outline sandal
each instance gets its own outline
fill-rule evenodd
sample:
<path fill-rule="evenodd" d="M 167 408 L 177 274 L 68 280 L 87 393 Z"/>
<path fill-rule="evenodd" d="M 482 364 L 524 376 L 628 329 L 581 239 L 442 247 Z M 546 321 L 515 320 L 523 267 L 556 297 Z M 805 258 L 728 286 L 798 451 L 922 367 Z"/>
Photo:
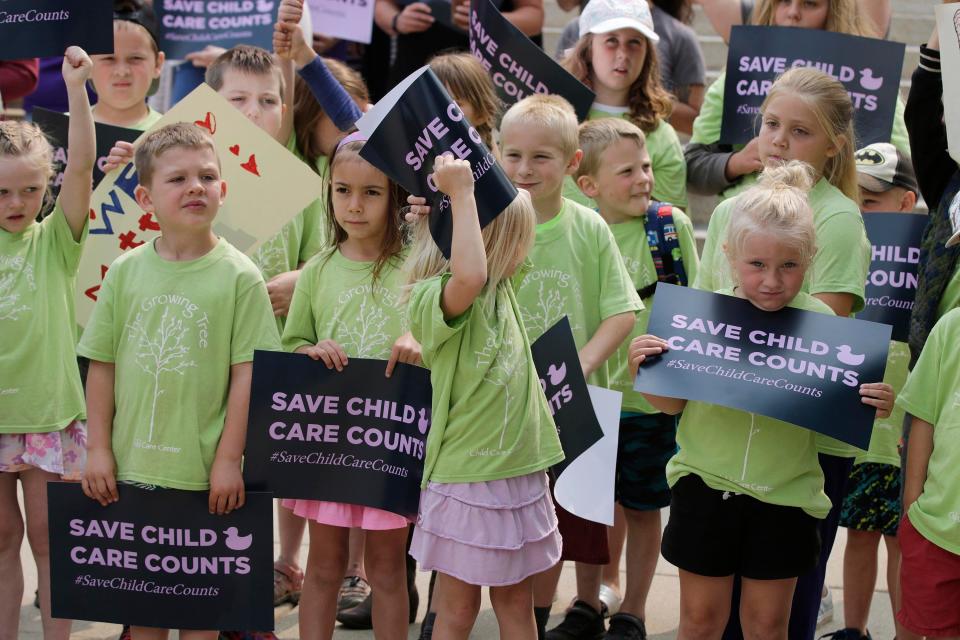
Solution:
<path fill-rule="evenodd" d="M 274 564 L 274 575 L 273 588 L 274 606 L 278 606 L 287 602 L 289 602 L 295 606 L 299 603 L 304 578 L 302 570 L 295 566 L 278 560 Z"/>

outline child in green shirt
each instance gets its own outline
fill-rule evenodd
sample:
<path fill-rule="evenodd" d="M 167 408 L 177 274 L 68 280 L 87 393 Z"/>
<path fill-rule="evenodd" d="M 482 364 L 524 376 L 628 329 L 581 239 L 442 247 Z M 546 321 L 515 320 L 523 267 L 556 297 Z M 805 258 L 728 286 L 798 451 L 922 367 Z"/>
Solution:
<path fill-rule="evenodd" d="M 3 547 L 11 550 L 0 563 L 0 574 L 7 579 L 0 589 L 0 609 L 9 615 L 0 615 L 0 637 L 16 637 L 22 585 L 22 571 L 18 554 L 25 524 L 17 498 L 16 480 L 22 482 L 27 531 L 38 570 L 39 598 L 44 629 L 57 637 L 69 637 L 71 621 L 51 618 L 46 489 L 47 481 L 62 479 L 77 480 L 84 465 L 86 433 L 83 421 L 85 410 L 75 351 L 76 331 L 74 305 L 77 269 L 86 235 L 95 153 L 95 131 L 85 86 L 93 64 L 82 48 L 71 47 L 66 50 L 62 70 L 71 112 L 68 137 L 70 152 L 56 206 L 42 222 L 37 223 L 52 172 L 53 149 L 39 128 L 27 122 L 0 121 L 0 473 Z"/>
<path fill-rule="evenodd" d="M 584 155 L 575 174 L 577 184 L 584 193 L 596 202 L 600 214 L 612 230 L 635 289 L 643 292 L 645 308 L 640 311 L 631 338 L 646 333 L 654 286 L 660 277 L 676 284 L 686 285 L 696 277 L 699 262 L 692 225 L 684 211 L 654 202 L 655 215 L 669 215 L 673 229 L 665 225 L 663 234 L 659 232 L 657 221 L 648 219 L 655 181 L 643 131 L 623 119 L 607 118 L 586 122 L 580 126 L 579 141 Z M 661 529 L 660 509 L 669 505 L 670 495 L 665 472 L 666 464 L 676 450 L 676 419 L 653 408 L 633 387 L 633 378 L 628 368 L 629 337 L 609 362 L 611 388 L 623 392 L 618 448 L 616 497 L 626 519 L 627 587 L 619 610 L 610 618 L 609 633 L 614 637 L 631 637 L 631 627 L 645 634 L 645 604 L 659 553 Z M 606 569 L 619 575 L 619 557 L 615 553 Z M 578 565 L 578 573 L 601 570 L 588 565 Z M 652 251 L 657 250 L 657 265 Z"/>
<path fill-rule="evenodd" d="M 734 576 L 742 576 L 740 623 L 746 637 L 785 638 L 796 578 L 818 565 L 820 546 L 818 523 L 830 510 L 814 432 L 781 421 L 701 402 L 643 394 L 654 407 L 672 415 L 683 411 L 677 435 L 679 450 L 666 467 L 672 492 L 671 515 L 663 536 L 663 556 L 681 569 L 681 634 L 720 637 L 729 615 Z M 788 306 L 831 314 L 830 306 L 800 290 L 816 251 L 817 238 L 806 194 L 812 182 L 809 166 L 793 162 L 764 171 L 758 184 L 736 199 L 723 246 L 734 278 L 734 287 L 719 292 L 747 299 L 757 308 L 772 312 Z M 882 382 L 860 385 L 864 403 L 878 408 L 880 417 L 888 415 L 892 404 L 892 389 Z M 648 357 L 662 353 L 668 346 L 660 337 L 645 335 L 633 340 L 630 355 L 633 370 Z"/>
<path fill-rule="evenodd" d="M 265 285 L 252 261 L 212 232 L 212 224 L 226 193 L 214 142 L 206 132 L 192 124 L 177 123 L 149 133 L 137 148 L 135 162 L 140 183 L 135 192 L 139 206 L 156 218 L 162 233 L 156 240 L 130 251 L 112 263 L 77 351 L 91 360 L 87 383 L 89 427 L 88 457 L 82 483 L 85 494 L 105 505 L 118 499 L 116 481 L 128 481 L 186 490 L 209 491 L 209 511 L 224 514 L 244 505 L 244 485 L 241 473 L 254 350 L 280 347 Z M 218 631 L 209 631 L 202 637 L 217 638 Z"/>

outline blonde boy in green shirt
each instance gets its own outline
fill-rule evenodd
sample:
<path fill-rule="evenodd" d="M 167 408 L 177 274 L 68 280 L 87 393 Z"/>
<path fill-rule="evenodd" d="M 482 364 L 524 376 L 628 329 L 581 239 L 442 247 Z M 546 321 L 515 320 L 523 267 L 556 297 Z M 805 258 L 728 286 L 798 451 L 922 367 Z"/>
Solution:
<path fill-rule="evenodd" d="M 661 527 L 660 509 L 670 504 L 670 492 L 665 472 L 667 463 L 676 451 L 676 419 L 653 408 L 633 387 L 633 379 L 628 366 L 629 338 L 610 361 L 611 388 L 623 392 L 617 463 L 616 497 L 626 519 L 627 567 L 627 589 L 619 610 L 610 619 L 609 638 L 645 637 L 645 605 L 659 554 Z M 579 143 L 584 155 L 575 175 L 576 183 L 585 195 L 596 202 L 600 216 L 607 222 L 619 247 L 634 288 L 644 296 L 645 309 L 640 311 L 631 338 L 645 334 L 653 299 L 651 286 L 660 279 L 648 238 L 648 211 L 654 186 L 654 177 L 643 130 L 627 121 L 616 117 L 585 122 L 580 127 Z M 679 247 L 667 263 L 675 265 L 667 275 L 684 278 L 678 284 L 687 285 L 696 276 L 699 260 L 691 221 L 683 211 L 674 207 L 671 212 Z M 615 553 L 606 569 L 619 574 L 619 554 Z M 666 238 L 669 228 L 657 242 L 660 251 L 667 251 Z M 588 571 L 600 571 L 599 567 L 589 567 Z M 651 233 L 658 235 L 651 225 Z"/>

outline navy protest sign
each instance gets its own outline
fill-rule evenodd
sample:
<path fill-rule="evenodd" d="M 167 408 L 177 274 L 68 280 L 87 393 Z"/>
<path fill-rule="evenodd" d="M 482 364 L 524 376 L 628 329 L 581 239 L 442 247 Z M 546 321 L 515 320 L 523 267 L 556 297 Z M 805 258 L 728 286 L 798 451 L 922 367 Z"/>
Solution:
<path fill-rule="evenodd" d="M 278 3 L 273 0 L 158 0 L 153 4 L 160 27 L 160 49 L 171 59 L 182 59 L 189 53 L 198 51 L 210 45 L 228 49 L 238 44 L 247 44 L 271 50 L 273 29 Z"/>
<path fill-rule="evenodd" d="M 55 170 L 52 179 L 52 194 L 55 198 L 60 189 L 68 156 L 67 146 L 69 123 L 69 115 L 38 107 L 34 107 L 32 114 L 33 121 L 40 126 L 50 141 L 54 150 L 53 161 Z M 143 133 L 140 131 L 96 122 L 96 148 L 97 160 L 93 170 L 93 187 L 97 186 L 104 176 L 104 165 L 110 150 L 117 141 L 133 142 Z"/>
<path fill-rule="evenodd" d="M 567 99 L 573 106 L 580 121 L 586 120 L 596 95 L 562 67 L 501 14 L 491 0 L 472 0 L 470 19 L 470 50 L 488 72 L 500 98 L 505 104 L 510 105 L 529 95 L 537 93 L 557 94 Z"/>
<path fill-rule="evenodd" d="M 103 1 L 95 2 L 88 0 L 4 0 L 0 5 L 0 60 L 10 60 L 26 58 L 61 56 L 69 45 L 81 46 L 88 54 L 104 54 L 113 52 L 113 14 L 112 3 Z"/>
<path fill-rule="evenodd" d="M 389 379 L 385 377 L 386 361 L 352 358 L 341 373 L 303 354 L 257 351 L 255 355 L 245 456 L 244 476 L 249 488 L 272 491 L 277 497 L 324 500 L 376 507 L 408 517 L 416 517 L 431 408 L 432 395 L 429 370 L 399 362 Z"/>
<path fill-rule="evenodd" d="M 357 127 L 368 139 L 360 153 L 362 157 L 379 169 L 409 192 L 427 198 L 432 208 L 429 222 L 432 235 L 445 256 L 449 257 L 452 237 L 452 218 L 450 214 L 450 200 L 438 190 L 432 179 L 434 157 L 448 152 L 470 163 L 475 181 L 475 195 L 481 227 L 485 226 L 504 210 L 517 195 L 517 191 L 475 129 L 429 67 L 424 66 L 399 83 L 356 123 Z"/>
<path fill-rule="evenodd" d="M 592 404 L 582 369 L 568 318 L 565 316 L 531 344 L 531 351 L 541 384 L 558 430 L 565 457 L 555 468 L 559 475 L 573 461 L 602 438 L 603 433 Z"/>
<path fill-rule="evenodd" d="M 859 384 L 883 380 L 891 330 L 887 325 L 790 308 L 772 312 L 762 311 L 744 299 L 659 283 L 647 331 L 666 340 L 671 350 L 644 363 L 638 372 L 634 389 L 649 394 L 708 402 L 755 413 L 792 423 L 865 449 L 869 446 L 876 409 L 861 403 Z"/>
<path fill-rule="evenodd" d="M 892 340 L 907 342 L 909 333 L 909 323 L 917 286 L 917 277 L 921 238 L 927 222 L 927 216 L 913 213 L 864 213 L 864 218 L 867 234 L 872 246 L 872 259 L 866 284 L 865 309 L 857 314 L 856 318 L 892 325 Z"/>
<path fill-rule="evenodd" d="M 271 590 L 272 560 L 272 497 L 268 494 L 246 492 L 246 505 L 226 515 L 209 514 L 207 491 L 149 490 L 126 484 L 118 484 L 119 500 L 105 507 L 84 495 L 78 483 L 49 482 L 48 504 L 51 574 L 52 612 L 54 617 L 168 628 L 273 630 L 274 624 Z"/>
<path fill-rule="evenodd" d="M 839 80 L 849 92 L 855 111 L 856 147 L 860 148 L 872 143 L 890 140 L 900 83 L 905 47 L 902 43 L 812 29 L 760 26 L 736 26 L 732 29 L 727 61 L 722 124 L 720 142 L 727 144 L 747 143 L 756 135 L 759 124 L 759 109 L 777 76 L 794 67 L 815 67 Z"/>

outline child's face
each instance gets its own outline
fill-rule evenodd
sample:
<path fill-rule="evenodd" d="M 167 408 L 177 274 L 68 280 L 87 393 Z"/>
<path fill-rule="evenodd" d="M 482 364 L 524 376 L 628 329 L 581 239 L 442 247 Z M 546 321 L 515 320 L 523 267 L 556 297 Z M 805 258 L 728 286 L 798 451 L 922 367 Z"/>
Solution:
<path fill-rule="evenodd" d="M 783 92 L 770 101 L 762 115 L 762 124 L 758 141 L 759 156 L 765 166 L 772 166 L 792 160 L 804 161 L 811 165 L 818 174 L 822 173 L 828 159 L 834 157 L 839 151 L 818 122 L 814 113 L 804 100 L 795 94 Z"/>
<path fill-rule="evenodd" d="M 908 212 L 912 211 L 916 202 L 915 194 L 911 199 L 908 194 L 913 195 L 910 191 L 902 187 L 894 187 L 884 192 L 875 192 L 860 188 L 861 202 L 861 210 L 865 212 Z"/>
<path fill-rule="evenodd" d="M 796 247 L 786 244 L 763 231 L 751 233 L 745 238 L 741 247 L 734 251 L 736 255 L 730 259 L 735 278 L 738 283 L 737 295 L 748 300 L 757 307 L 766 311 L 775 311 L 787 306 L 799 292 L 802 286 L 806 270 L 801 254 Z"/>
<path fill-rule="evenodd" d="M 40 212 L 48 181 L 48 172 L 33 159 L 26 156 L 1 156 L 0 161 L 0 228 L 9 233 L 18 233 L 27 228 Z"/>
<path fill-rule="evenodd" d="M 388 222 L 389 211 L 390 189 L 387 177 L 372 165 L 359 157 L 343 158 L 337 162 L 332 173 L 332 196 L 333 212 L 337 223 L 347 234 L 350 240 L 380 240 L 386 231 Z"/>
<path fill-rule="evenodd" d="M 92 55 L 93 65 L 91 79 L 98 96 L 98 100 L 117 110 L 128 109 L 143 105 L 148 91 L 154 79 L 159 78 L 164 59 L 164 53 L 155 54 L 152 39 L 144 28 L 133 23 L 116 22 L 114 28 L 114 50 L 112 54 Z"/>
<path fill-rule="evenodd" d="M 149 185 L 139 185 L 134 193 L 138 203 L 144 211 L 154 214 L 164 233 L 177 232 L 208 232 L 226 195 L 226 184 L 221 178 L 217 155 L 208 148 L 175 147 L 164 152 L 154 159 L 155 168 Z"/>
<path fill-rule="evenodd" d="M 638 31 L 627 27 L 606 33 L 593 35 L 591 45 L 591 63 L 593 71 L 593 81 L 610 91 L 627 91 L 639 77 L 645 60 L 648 43 L 646 38 Z"/>
<path fill-rule="evenodd" d="M 564 177 L 575 170 L 579 162 L 579 151 L 569 158 L 559 146 L 557 137 L 552 131 L 541 125 L 522 122 L 517 122 L 509 125 L 501 131 L 501 163 L 507 175 L 516 187 L 524 189 L 529 192 L 535 208 L 540 211 L 542 205 L 548 203 L 562 192 Z"/>
<path fill-rule="evenodd" d="M 218 94 L 225 98 L 249 120 L 275 139 L 280 130 L 285 109 L 280 92 L 280 83 L 275 73 L 251 74 L 232 69 L 226 69 L 222 77 L 223 82 Z"/>
<path fill-rule="evenodd" d="M 483 120 L 474 106 L 470 101 L 456 96 L 453 98 L 466 118 L 469 123 L 474 126 L 478 126 L 484 124 Z"/>
<path fill-rule="evenodd" d="M 601 152 L 599 167 L 592 179 L 591 193 L 586 194 L 595 200 L 604 219 L 611 223 L 619 223 L 644 214 L 649 206 L 651 193 L 654 183 L 651 160 L 645 147 L 640 147 L 636 141 L 626 138 L 622 138 Z"/>
<path fill-rule="evenodd" d="M 825 29 L 829 11 L 829 0 L 773 0 L 776 5 L 774 13 L 774 22 L 776 26 L 796 27 L 814 29 Z"/>

